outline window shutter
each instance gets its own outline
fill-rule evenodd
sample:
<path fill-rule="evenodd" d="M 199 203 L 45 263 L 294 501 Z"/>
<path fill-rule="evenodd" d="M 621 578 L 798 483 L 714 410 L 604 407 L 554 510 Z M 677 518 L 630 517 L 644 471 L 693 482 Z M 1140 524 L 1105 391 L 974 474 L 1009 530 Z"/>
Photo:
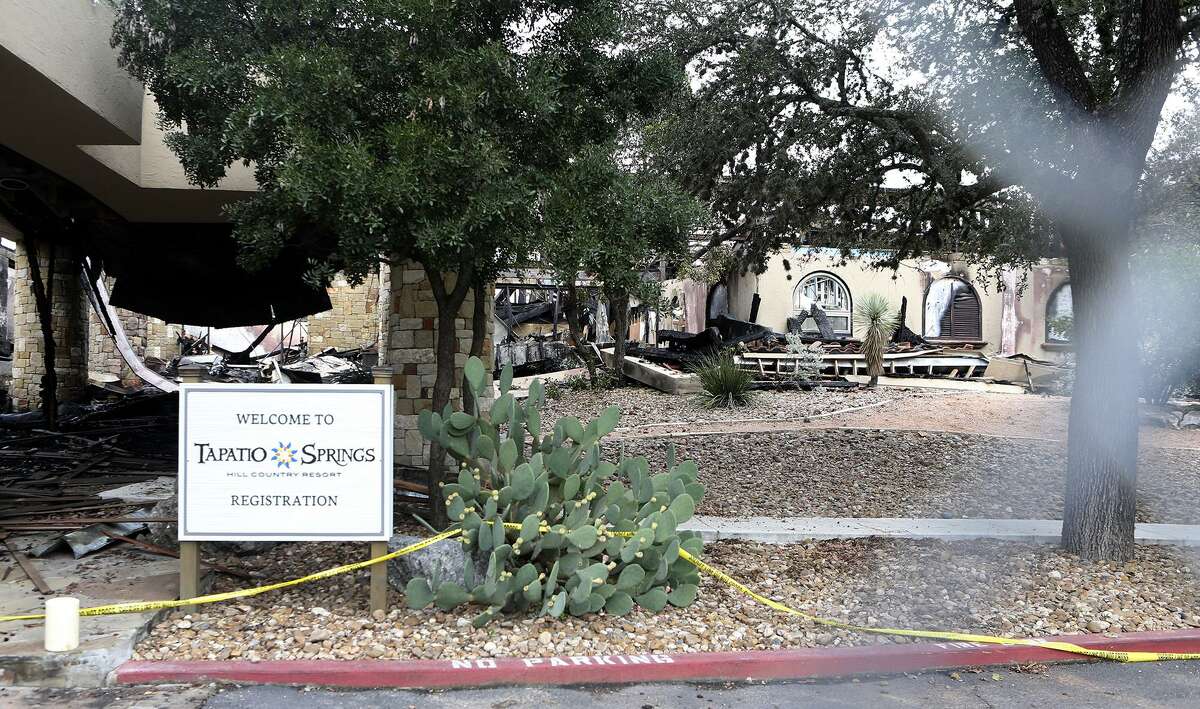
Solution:
<path fill-rule="evenodd" d="M 980 303 L 973 289 L 967 288 L 955 295 L 952 306 L 942 320 L 942 331 L 944 336 L 948 333 L 950 338 L 955 339 L 979 341 L 982 337 L 980 310 Z"/>

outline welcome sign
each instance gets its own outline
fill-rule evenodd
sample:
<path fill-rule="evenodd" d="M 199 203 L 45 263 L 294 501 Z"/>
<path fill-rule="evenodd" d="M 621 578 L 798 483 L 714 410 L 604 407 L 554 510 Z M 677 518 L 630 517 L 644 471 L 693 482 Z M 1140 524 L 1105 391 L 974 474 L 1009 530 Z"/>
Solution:
<path fill-rule="evenodd" d="M 183 384 L 180 393 L 179 474 L 179 541 L 227 540 L 296 541 L 376 541 L 389 539 L 392 531 L 393 445 L 392 387 L 375 385 L 299 385 Z"/>

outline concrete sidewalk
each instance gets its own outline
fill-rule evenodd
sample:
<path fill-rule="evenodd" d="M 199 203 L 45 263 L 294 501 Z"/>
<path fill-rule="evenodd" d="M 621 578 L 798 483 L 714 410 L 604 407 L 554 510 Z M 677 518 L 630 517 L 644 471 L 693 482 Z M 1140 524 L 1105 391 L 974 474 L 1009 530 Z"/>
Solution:
<path fill-rule="evenodd" d="M 727 539 L 740 539 L 771 544 L 784 544 L 811 540 L 868 537 L 872 536 L 911 539 L 957 540 L 988 539 L 1035 543 L 1058 543 L 1061 538 L 1061 520 L 989 519 L 857 518 L 794 517 L 790 518 L 772 518 L 766 517 L 732 518 L 709 516 L 697 516 L 679 528 L 700 532 L 705 542 Z M 1200 546 L 1200 525 L 1142 523 L 1136 525 L 1135 540 L 1142 544 Z"/>
<path fill-rule="evenodd" d="M 38 685 L 43 687 L 100 686 L 111 671 L 131 657 L 133 648 L 152 624 L 159 611 L 85 617 L 80 623 L 81 643 L 77 651 L 53 654 L 44 649 L 44 627 L 42 621 L 14 621 L 0 624 L 0 685 Z M 113 603 L 175 599 L 178 594 L 178 561 L 172 558 L 148 555 L 122 545 L 75 560 L 70 554 L 54 553 L 30 562 L 42 576 L 54 595 L 69 595 L 79 598 L 82 608 Z M 0 614 L 34 614 L 43 612 L 45 598 L 19 568 L 13 567 L 7 577 L 0 581 Z M 9 538 L 9 543 L 24 554 L 61 533 L 46 533 Z"/>

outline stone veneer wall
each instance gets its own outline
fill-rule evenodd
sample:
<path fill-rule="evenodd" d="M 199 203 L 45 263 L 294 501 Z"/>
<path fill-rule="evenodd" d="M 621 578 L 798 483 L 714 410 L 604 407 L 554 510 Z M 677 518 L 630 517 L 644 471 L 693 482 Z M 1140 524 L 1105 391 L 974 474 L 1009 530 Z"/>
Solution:
<path fill-rule="evenodd" d="M 165 361 L 169 361 L 179 355 L 179 347 L 178 338 L 183 329 L 181 325 L 166 322 L 158 318 L 148 317 L 146 324 L 146 342 L 144 350 L 145 356 Z"/>
<path fill-rule="evenodd" d="M 55 369 L 58 375 L 58 395 L 60 402 L 82 398 L 87 381 L 88 325 L 86 310 L 89 306 L 80 285 L 79 266 L 72 249 L 59 245 L 55 251 L 52 302 L 52 327 L 56 348 Z M 18 411 L 38 408 L 41 404 L 40 381 L 44 371 L 44 345 L 30 278 L 28 254 L 22 242 L 18 242 L 15 271 L 12 275 L 15 282 L 12 310 L 13 329 L 13 346 L 12 377 L 8 394 L 13 408 Z M 49 276 L 50 267 L 48 249 L 43 247 L 39 258 L 43 279 Z"/>
<path fill-rule="evenodd" d="M 378 342 L 379 324 L 376 313 L 379 296 L 380 280 L 377 273 L 373 273 L 358 286 L 352 286 L 340 274 L 327 289 L 332 305 L 330 310 L 309 316 L 307 320 L 309 351 L 314 354 L 330 347 L 341 349 L 351 349 Z"/>
<path fill-rule="evenodd" d="M 422 466 L 428 461 L 428 444 L 419 433 L 417 421 L 419 412 L 430 407 L 435 376 L 436 306 L 430 285 L 422 268 L 413 262 L 392 267 L 390 275 L 390 301 L 386 361 L 394 369 L 393 382 L 396 389 L 395 416 L 395 457 L 398 464 Z M 470 350 L 473 294 L 469 292 L 455 321 L 458 352 L 455 357 L 455 385 L 451 394 L 451 403 L 460 407 L 462 370 Z M 490 372 L 493 359 L 490 321 L 494 300 L 487 298 L 488 328 L 482 358 Z M 484 403 L 489 403 L 493 397 L 489 394 Z"/>
<path fill-rule="evenodd" d="M 89 337 L 88 366 L 90 371 L 114 375 L 120 377 L 121 384 L 128 386 L 139 386 L 141 381 L 126 364 L 100 317 L 90 305 L 87 312 Z M 118 308 L 116 312 L 131 347 L 137 356 L 144 358 L 146 353 L 147 337 L 150 318 L 142 314 Z M 105 278 L 106 288 L 111 294 L 113 278 Z"/>

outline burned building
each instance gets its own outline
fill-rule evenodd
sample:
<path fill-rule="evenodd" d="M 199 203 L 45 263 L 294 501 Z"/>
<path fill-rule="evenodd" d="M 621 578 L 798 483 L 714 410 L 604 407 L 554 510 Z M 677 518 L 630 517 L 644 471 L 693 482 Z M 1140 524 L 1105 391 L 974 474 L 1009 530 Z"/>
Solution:
<path fill-rule="evenodd" d="M 667 282 L 664 290 L 679 307 L 665 319 L 675 329 L 700 332 L 704 323 L 722 315 L 755 322 L 777 332 L 798 332 L 819 336 L 820 328 L 812 316 L 814 304 L 824 315 L 832 338 L 856 338 L 853 310 L 856 299 L 871 292 L 883 295 L 897 308 L 906 302 L 904 326 L 930 343 L 946 347 L 970 346 L 990 355 L 1024 354 L 1041 359 L 1057 359 L 1071 350 L 1069 327 L 1071 300 L 1069 273 L 1064 259 L 1046 259 L 1028 270 L 1004 270 L 998 279 L 965 260 L 903 259 L 896 270 L 874 268 L 868 255 L 847 260 L 834 250 L 800 247 L 773 253 L 762 271 L 732 272 L 719 283 L 701 284 L 688 281 Z"/>

